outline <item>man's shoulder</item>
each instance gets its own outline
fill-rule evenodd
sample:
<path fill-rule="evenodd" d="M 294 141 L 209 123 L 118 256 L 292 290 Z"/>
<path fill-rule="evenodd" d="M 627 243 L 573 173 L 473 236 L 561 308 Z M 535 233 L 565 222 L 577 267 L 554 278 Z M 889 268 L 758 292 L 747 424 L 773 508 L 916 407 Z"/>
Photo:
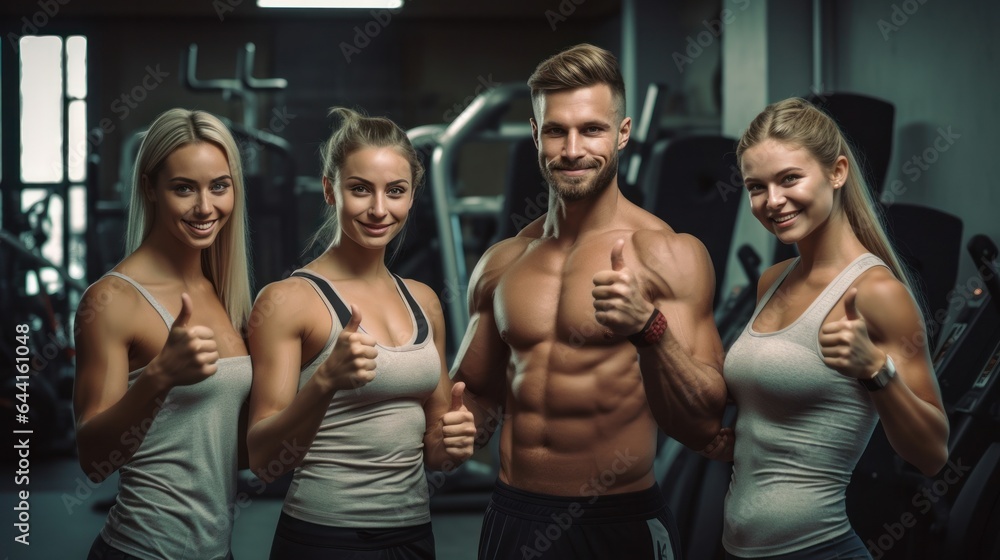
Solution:
<path fill-rule="evenodd" d="M 538 239 L 519 235 L 502 240 L 489 247 L 477 263 L 476 268 L 487 268 L 506 267 L 523 254 L 531 243 Z"/>
<path fill-rule="evenodd" d="M 640 258 L 648 257 L 660 260 L 667 258 L 671 260 L 679 259 L 684 261 L 699 260 L 708 257 L 706 246 L 697 238 L 687 233 L 678 233 L 661 221 L 662 227 L 645 227 L 634 231 L 632 238 L 633 244 Z"/>
<path fill-rule="evenodd" d="M 652 250 L 681 252 L 690 251 L 700 252 L 704 247 L 700 240 L 690 234 L 678 233 L 667 223 L 657 216 L 638 206 L 634 206 L 629 213 L 625 216 L 627 228 L 633 230 L 633 242 L 638 250 L 648 251 Z"/>
<path fill-rule="evenodd" d="M 522 256 L 535 239 L 529 237 L 515 236 L 498 242 L 490 247 L 479 259 L 471 274 L 469 288 L 470 294 L 477 294 L 482 295 L 491 294 L 503 275 L 516 260 Z"/>
<path fill-rule="evenodd" d="M 678 233 L 662 220 L 647 212 L 643 211 L 646 216 L 636 221 L 636 227 L 632 236 L 632 244 L 639 262 L 648 270 L 667 280 L 675 277 L 677 273 L 694 278 L 704 277 L 706 282 L 711 277 L 714 287 L 714 270 L 710 256 L 704 244 L 695 236 L 685 233 Z"/>
<path fill-rule="evenodd" d="M 522 228 L 515 236 L 515 238 L 530 239 L 539 239 L 544 233 L 544 226 L 548 213 L 546 212 Z"/>

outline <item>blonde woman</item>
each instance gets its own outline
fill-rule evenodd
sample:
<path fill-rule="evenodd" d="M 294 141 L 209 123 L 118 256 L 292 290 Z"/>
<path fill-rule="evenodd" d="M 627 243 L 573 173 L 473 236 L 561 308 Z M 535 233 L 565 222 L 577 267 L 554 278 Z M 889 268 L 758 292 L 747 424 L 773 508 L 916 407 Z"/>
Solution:
<path fill-rule="evenodd" d="M 739 142 L 737 153 L 754 216 L 784 244 L 796 243 L 800 257 L 771 266 L 761 277 L 758 287 L 758 304 L 753 317 L 726 357 L 723 376 L 739 411 L 734 433 L 726 428 L 706 452 L 716 458 L 735 458 L 733 476 L 726 500 L 723 543 L 731 558 L 871 558 L 846 517 L 845 489 L 879 419 L 896 453 L 928 475 L 936 474 L 946 462 L 949 428 L 923 335 L 923 321 L 905 271 L 885 235 L 853 153 L 833 119 L 802 99 L 790 99 L 771 105 L 755 118 Z"/>
<path fill-rule="evenodd" d="M 129 211 L 126 258 L 87 290 L 79 307 L 76 323 L 77 369 L 74 402 L 80 463 L 87 476 L 96 482 L 119 470 L 119 493 L 107 519 L 89 554 L 89 559 L 140 559 L 203 560 L 231 558 L 232 504 L 236 487 L 240 411 L 251 385 L 250 359 L 241 333 L 251 310 L 244 187 L 238 149 L 229 131 L 214 115 L 174 108 L 158 116 L 144 136 L 135 167 Z"/>

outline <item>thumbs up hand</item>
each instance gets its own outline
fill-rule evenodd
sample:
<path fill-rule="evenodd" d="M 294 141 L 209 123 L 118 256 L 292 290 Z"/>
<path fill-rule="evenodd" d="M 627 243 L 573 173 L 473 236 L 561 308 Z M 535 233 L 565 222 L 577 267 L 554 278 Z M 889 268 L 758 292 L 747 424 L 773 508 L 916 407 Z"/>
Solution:
<path fill-rule="evenodd" d="M 460 463 L 465 461 L 472 456 L 474 449 L 474 438 L 476 434 L 476 429 L 473 415 L 464 405 L 464 398 L 465 382 L 458 382 L 452 387 L 451 396 L 451 404 L 447 413 L 442 416 L 442 439 L 446 453 L 453 459 Z"/>
<path fill-rule="evenodd" d="M 844 303 L 846 314 L 843 319 L 823 325 L 820 331 L 819 340 L 824 363 L 844 375 L 855 379 L 871 377 L 885 362 L 886 356 L 870 339 L 864 317 L 857 308 L 857 288 L 851 288 L 844 297 Z"/>
<path fill-rule="evenodd" d="M 194 384 L 204 380 L 216 373 L 219 356 L 214 338 L 214 332 L 206 326 L 189 326 L 193 305 L 188 294 L 184 292 L 181 296 L 182 305 L 181 310 L 171 327 L 162 351 L 148 364 L 147 369 L 163 380 L 167 388 Z"/>
<path fill-rule="evenodd" d="M 338 335 L 332 352 L 315 374 L 335 390 L 359 389 L 374 379 L 376 366 L 375 360 L 377 356 L 376 341 L 372 336 L 358 330 L 362 319 L 360 310 L 351 304 L 351 317 L 348 323 Z"/>
<path fill-rule="evenodd" d="M 640 288 L 636 275 L 627 267 L 623 254 L 625 239 L 618 239 L 612 249 L 610 256 L 611 269 L 598 272 L 593 278 L 594 288 L 592 292 L 594 299 L 595 317 L 597 322 L 618 336 L 630 336 L 642 330 L 653 311 L 654 305 L 645 299 Z"/>
<path fill-rule="evenodd" d="M 733 462 L 734 449 L 735 443 L 735 434 L 733 428 L 729 427 L 723 427 L 714 439 L 705 448 L 697 452 L 702 456 L 714 460 L 725 462 Z"/>

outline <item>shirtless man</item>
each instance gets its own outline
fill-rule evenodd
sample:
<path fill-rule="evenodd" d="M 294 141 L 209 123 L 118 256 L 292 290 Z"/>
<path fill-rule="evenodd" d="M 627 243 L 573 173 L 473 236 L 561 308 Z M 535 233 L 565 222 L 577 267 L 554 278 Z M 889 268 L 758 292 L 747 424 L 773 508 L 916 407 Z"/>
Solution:
<path fill-rule="evenodd" d="M 614 55 L 590 45 L 578 45 L 542 62 L 530 79 L 534 113 L 531 123 L 542 173 L 549 185 L 548 212 L 515 236 L 490 248 L 475 267 L 469 289 L 471 321 L 455 365 L 455 380 L 467 383 L 465 401 L 475 416 L 481 446 L 502 417 L 506 425 L 501 434 L 499 479 L 484 519 L 479 559 L 680 558 L 675 527 L 653 475 L 657 426 L 688 447 L 701 450 L 718 434 L 726 392 L 721 374 L 722 348 L 712 315 L 714 276 L 709 255 L 698 239 L 679 233 L 623 197 L 617 185 L 618 152 L 628 143 L 631 120 L 625 116 L 623 81 Z"/>

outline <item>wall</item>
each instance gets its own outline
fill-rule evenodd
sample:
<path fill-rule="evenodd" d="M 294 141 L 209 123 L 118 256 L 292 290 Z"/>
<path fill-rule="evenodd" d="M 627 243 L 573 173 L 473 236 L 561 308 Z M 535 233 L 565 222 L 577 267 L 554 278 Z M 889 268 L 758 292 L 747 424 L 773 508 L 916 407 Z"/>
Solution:
<path fill-rule="evenodd" d="M 928 206 L 950 213 L 964 220 L 964 235 L 959 284 L 976 274 L 963 246 L 973 234 L 984 233 L 1000 244 L 1000 198 L 992 165 L 996 160 L 996 135 L 1000 120 L 1000 107 L 996 102 L 996 91 L 1000 83 L 996 65 L 1000 59 L 1000 44 L 993 37 L 1000 19 L 1000 4 L 983 0 L 947 3 L 939 0 L 883 0 L 875 2 L 845 1 L 835 3 L 833 75 L 837 89 L 867 94 L 894 102 L 896 109 L 896 132 L 884 200 Z"/>

